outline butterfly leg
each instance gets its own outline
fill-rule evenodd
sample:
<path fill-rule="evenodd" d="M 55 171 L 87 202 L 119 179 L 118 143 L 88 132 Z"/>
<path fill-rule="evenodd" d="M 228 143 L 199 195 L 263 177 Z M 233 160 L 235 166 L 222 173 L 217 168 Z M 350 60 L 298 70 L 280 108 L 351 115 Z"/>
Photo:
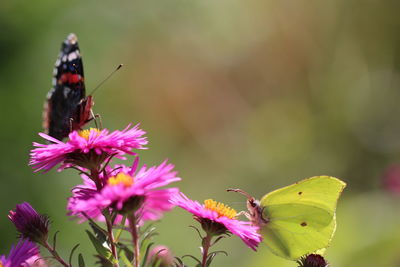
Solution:
<path fill-rule="evenodd" d="M 92 118 L 90 119 L 94 119 L 95 124 L 97 129 L 102 129 L 102 124 L 101 115 L 99 114 L 94 114 L 92 110 L 91 109 L 91 114 Z M 99 121 L 99 125 L 98 126 L 97 120 Z"/>
<path fill-rule="evenodd" d="M 74 130 L 73 127 L 73 123 L 74 119 L 73 118 L 69 118 L 69 125 L 70 129 L 69 132 L 72 132 Z"/>
<path fill-rule="evenodd" d="M 244 211 L 239 211 L 241 212 L 237 213 L 237 217 L 242 216 L 242 215 L 246 217 L 247 219 L 251 220 L 251 216 L 248 212 Z"/>

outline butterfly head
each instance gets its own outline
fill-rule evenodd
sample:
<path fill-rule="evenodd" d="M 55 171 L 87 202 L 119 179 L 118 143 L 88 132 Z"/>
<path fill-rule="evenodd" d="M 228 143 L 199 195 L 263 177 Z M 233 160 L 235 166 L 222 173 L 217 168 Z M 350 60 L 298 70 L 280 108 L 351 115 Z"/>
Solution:
<path fill-rule="evenodd" d="M 264 218 L 263 213 L 263 209 L 265 209 L 261 206 L 259 201 L 246 192 L 240 189 L 227 189 L 228 192 L 236 192 L 241 194 L 247 197 L 247 200 L 246 205 L 248 210 L 245 214 L 247 218 L 251 221 L 253 225 L 260 227 L 268 223 L 268 219 Z"/>

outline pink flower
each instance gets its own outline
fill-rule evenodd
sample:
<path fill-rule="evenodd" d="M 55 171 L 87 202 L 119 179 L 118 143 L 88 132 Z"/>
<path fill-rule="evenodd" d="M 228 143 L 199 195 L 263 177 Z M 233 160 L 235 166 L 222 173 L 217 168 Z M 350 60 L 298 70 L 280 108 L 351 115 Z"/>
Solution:
<path fill-rule="evenodd" d="M 131 129 L 129 124 L 125 129 L 121 131 L 117 130 L 110 133 L 107 129 L 99 130 L 92 128 L 90 130 L 74 131 L 69 134 L 69 138 L 66 143 L 63 142 L 43 133 L 39 133 L 40 136 L 53 143 L 49 144 L 32 143 L 36 148 L 32 150 L 30 154 L 31 158 L 29 164 L 37 171 L 43 170 L 47 171 L 59 164 L 63 164 L 60 169 L 73 165 L 77 165 L 89 169 L 97 167 L 111 156 L 115 156 L 121 158 L 125 154 L 135 155 L 132 149 L 145 149 L 143 146 L 147 144 L 146 138 L 142 136 L 146 133 L 139 129 L 137 125 Z"/>
<path fill-rule="evenodd" d="M 182 193 L 173 195 L 171 203 L 184 209 L 193 214 L 195 219 L 201 223 L 203 229 L 207 232 L 213 235 L 220 235 L 225 233 L 228 231 L 241 238 L 244 243 L 252 249 L 255 250 L 262 239 L 258 232 L 258 227 L 252 226 L 250 222 L 241 221 L 236 219 L 236 211 L 228 207 L 221 203 L 218 203 L 210 199 L 205 201 L 205 204 L 203 205 L 196 201 L 191 200 Z"/>
<path fill-rule="evenodd" d="M 84 209 L 80 208 L 81 204 L 82 203 L 95 197 L 98 192 L 95 183 L 91 179 L 84 175 L 82 175 L 83 181 L 84 179 L 84 184 L 76 186 L 72 190 L 72 196 L 68 200 L 67 208 L 70 212 L 67 214 L 69 215 L 77 217 L 80 219 L 80 223 L 86 221 L 86 216 L 100 221 L 104 221 L 104 218 L 101 212 L 102 211 L 95 206 L 91 208 L 87 207 Z"/>
<path fill-rule="evenodd" d="M 2 255 L 0 255 L 0 266 L 5 267 L 12 267 L 31 266 L 29 263 L 32 257 L 40 257 L 39 250 L 38 246 L 34 243 L 25 239 L 21 239 L 17 244 L 17 245 L 12 247 L 8 256 Z"/>
<path fill-rule="evenodd" d="M 101 220 L 101 210 L 107 208 L 111 208 L 123 215 L 132 211 L 140 218 L 141 222 L 159 219 L 165 211 L 172 209 L 174 205 L 169 202 L 170 198 L 179 192 L 178 188 L 161 188 L 173 182 L 179 181 L 180 177 L 176 177 L 176 172 L 172 171 L 174 165 L 163 162 L 161 165 L 148 168 L 144 166 L 135 174 L 139 160 L 136 160 L 131 168 L 120 165 L 116 166 L 115 171 L 109 170 L 109 178 L 106 179 L 106 183 L 100 191 L 96 191 L 96 186 L 89 180 L 85 180 L 85 184 L 77 186 L 73 190 L 73 197 L 70 198 L 67 208 L 71 211 L 69 215 L 74 215 L 80 217 L 82 222 L 86 219 L 82 215 L 83 212 L 89 217 Z"/>

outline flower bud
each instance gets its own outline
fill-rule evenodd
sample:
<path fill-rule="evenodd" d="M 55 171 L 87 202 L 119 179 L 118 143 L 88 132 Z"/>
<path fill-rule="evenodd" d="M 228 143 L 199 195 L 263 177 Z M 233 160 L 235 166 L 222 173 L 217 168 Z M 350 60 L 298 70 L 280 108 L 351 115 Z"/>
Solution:
<path fill-rule="evenodd" d="M 304 256 L 298 261 L 299 267 L 329 267 L 329 265 L 328 263 L 321 255 L 317 254 L 310 254 L 305 256 Z"/>
<path fill-rule="evenodd" d="M 39 214 L 32 207 L 29 203 L 25 202 L 21 204 L 17 204 L 15 211 L 11 210 L 8 216 L 15 226 L 17 230 L 23 238 L 27 238 L 33 242 L 36 242 L 40 244 L 44 244 L 47 240 L 49 227 L 49 220 L 47 216 Z"/>
<path fill-rule="evenodd" d="M 174 258 L 169 248 L 165 246 L 161 245 L 157 245 L 159 246 L 156 246 L 151 250 L 149 254 L 149 259 L 152 260 L 150 261 L 159 265 L 156 266 L 163 267 L 168 267 L 173 265 L 174 259 Z"/>

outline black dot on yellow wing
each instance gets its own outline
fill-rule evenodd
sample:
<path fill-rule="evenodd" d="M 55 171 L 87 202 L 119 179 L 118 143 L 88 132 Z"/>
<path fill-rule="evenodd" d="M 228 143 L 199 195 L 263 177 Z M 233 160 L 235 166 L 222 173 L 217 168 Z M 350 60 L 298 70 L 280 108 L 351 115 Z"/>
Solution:
<path fill-rule="evenodd" d="M 307 226 L 307 223 L 306 222 L 302 222 L 300 225 L 303 227 Z"/>
<path fill-rule="evenodd" d="M 301 192 L 298 192 L 298 195 L 302 195 L 303 192 L 299 191 Z"/>

